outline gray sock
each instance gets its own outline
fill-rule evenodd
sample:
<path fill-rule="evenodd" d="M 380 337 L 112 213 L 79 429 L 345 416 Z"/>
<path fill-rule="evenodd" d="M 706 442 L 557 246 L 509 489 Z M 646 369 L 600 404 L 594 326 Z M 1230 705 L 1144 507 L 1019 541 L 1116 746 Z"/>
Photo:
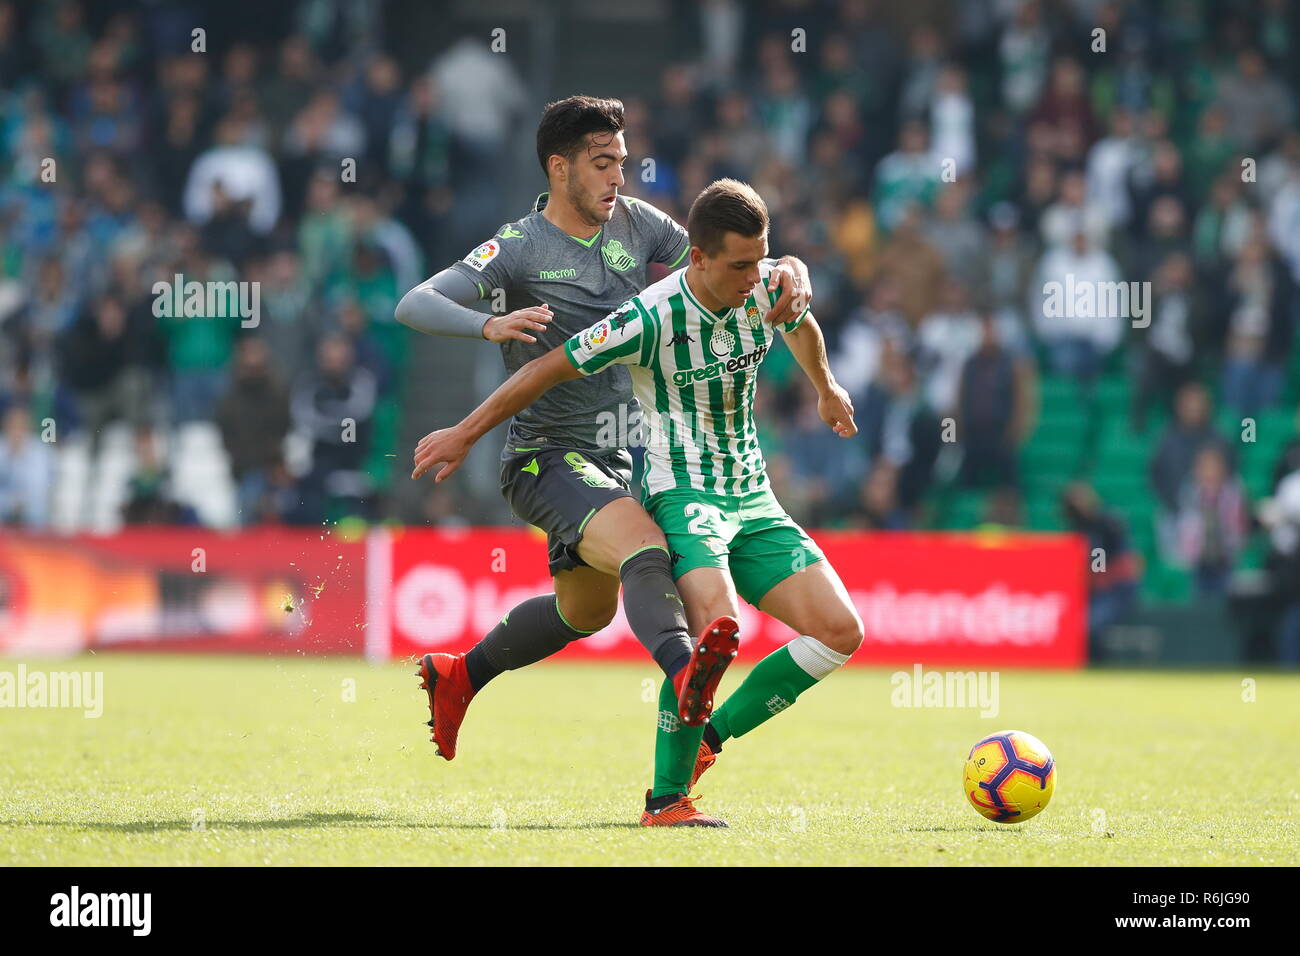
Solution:
<path fill-rule="evenodd" d="M 466 667 L 471 684 L 476 691 L 504 671 L 521 668 L 541 660 L 561 650 L 569 643 L 593 633 L 571 628 L 558 611 L 558 597 L 552 593 L 532 597 L 513 608 L 497 626 L 466 654 Z"/>
<path fill-rule="evenodd" d="M 682 601 L 673 580 L 668 552 L 661 547 L 652 546 L 635 553 L 624 561 L 620 567 L 625 615 L 634 633 L 667 676 L 672 677 L 691 653 L 692 647 Z"/>

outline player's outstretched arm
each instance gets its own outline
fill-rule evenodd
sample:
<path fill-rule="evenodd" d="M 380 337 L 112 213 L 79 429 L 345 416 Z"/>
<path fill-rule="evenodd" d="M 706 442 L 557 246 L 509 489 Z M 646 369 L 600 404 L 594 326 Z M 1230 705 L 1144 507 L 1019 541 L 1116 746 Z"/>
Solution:
<path fill-rule="evenodd" d="M 430 334 L 485 339 L 498 342 L 515 339 L 531 343 L 537 340 L 530 332 L 543 331 L 554 317 L 546 304 L 519 310 L 501 316 L 485 315 L 468 306 L 480 299 L 479 289 L 472 280 L 450 267 L 438 273 L 406 293 L 395 310 L 395 317 L 400 323 L 418 331 Z"/>
<path fill-rule="evenodd" d="M 840 437 L 850 438 L 858 432 L 853 417 L 853 406 L 847 392 L 835 381 L 828 364 L 823 335 L 810 312 L 796 329 L 785 334 L 785 340 L 800 366 L 817 390 L 819 416 Z"/>
<path fill-rule="evenodd" d="M 430 433 L 420 440 L 415 451 L 412 478 L 417 479 L 439 463 L 447 463 L 435 476 L 435 481 L 440 482 L 456 471 L 476 441 L 493 428 L 534 402 L 551 387 L 564 381 L 578 378 L 580 374 L 565 353 L 564 347 L 560 346 L 520 368 L 459 424 Z"/>

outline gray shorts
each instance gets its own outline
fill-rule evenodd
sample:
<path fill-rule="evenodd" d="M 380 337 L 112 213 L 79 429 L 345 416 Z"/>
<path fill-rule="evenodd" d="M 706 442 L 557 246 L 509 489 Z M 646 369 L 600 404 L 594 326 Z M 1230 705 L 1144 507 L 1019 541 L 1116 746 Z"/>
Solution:
<path fill-rule="evenodd" d="M 589 520 L 608 503 L 622 497 L 637 498 L 629 489 L 632 471 L 632 458 L 625 449 L 604 453 L 564 447 L 538 447 L 507 445 L 502 456 L 500 477 L 503 495 L 516 517 L 547 532 L 550 574 L 587 565 L 578 555 L 577 548 Z"/>

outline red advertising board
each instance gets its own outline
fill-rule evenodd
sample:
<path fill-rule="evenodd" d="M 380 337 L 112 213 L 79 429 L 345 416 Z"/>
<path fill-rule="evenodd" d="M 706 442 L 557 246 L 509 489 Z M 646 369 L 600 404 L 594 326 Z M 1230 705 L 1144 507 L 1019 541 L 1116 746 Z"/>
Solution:
<path fill-rule="evenodd" d="M 0 653 L 41 655 L 93 650 L 169 650 L 323 654 L 360 654 L 364 643 L 364 542 L 344 541 L 323 530 L 267 528 L 228 534 L 189 528 L 132 529 L 112 536 L 40 537 L 6 533 L 0 540 Z"/>
<path fill-rule="evenodd" d="M 852 661 L 859 664 L 947 664 L 973 666 L 1076 667 L 1086 659 L 1085 549 L 1081 539 L 1067 535 L 819 532 L 814 535 L 843 580 L 864 622 L 865 642 Z M 382 534 L 390 540 L 371 547 L 367 651 L 372 657 L 403 656 L 434 650 L 466 651 L 520 600 L 552 589 L 545 565 L 544 539 L 536 533 L 512 529 L 483 529 L 454 532 L 414 529 Z M 645 654 L 629 629 L 621 609 L 607 629 L 572 644 L 562 653 L 566 659 L 645 659 Z M 796 636 L 787 626 L 741 603 L 742 658 L 752 663 Z"/>
<path fill-rule="evenodd" d="M 324 654 L 362 654 L 378 661 L 436 650 L 465 651 L 523 599 L 551 591 L 544 538 L 535 531 L 509 528 L 372 530 L 360 541 L 346 541 L 325 531 L 277 528 L 227 534 L 195 529 L 134 529 L 108 537 L 48 538 L 10 535 L 0 538 L 0 653 L 37 655 L 115 649 Z M 857 664 L 1070 667 L 1085 663 L 1085 545 L 1076 536 L 819 532 L 814 535 L 839 573 L 864 623 L 865 642 L 852 661 Z M 620 608 L 611 626 L 568 647 L 564 658 L 647 660 Z M 742 659 L 752 663 L 795 636 L 787 626 L 741 603 Z"/>
<path fill-rule="evenodd" d="M 1073 667 L 1086 662 L 1086 552 L 1084 539 L 1071 535 L 908 533 L 846 534 L 823 533 L 815 535 L 846 585 L 864 625 L 864 644 L 854 658 L 860 663 L 925 663 L 982 666 Z"/>

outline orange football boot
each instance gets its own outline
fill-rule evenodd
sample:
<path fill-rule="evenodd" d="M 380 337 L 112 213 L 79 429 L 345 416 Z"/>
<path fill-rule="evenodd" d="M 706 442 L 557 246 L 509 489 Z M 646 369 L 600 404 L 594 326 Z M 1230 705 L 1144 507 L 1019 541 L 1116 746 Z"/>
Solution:
<path fill-rule="evenodd" d="M 694 807 L 694 803 L 701 795 L 691 796 L 677 794 L 678 799 L 668 805 L 657 810 L 645 809 L 639 822 L 641 826 L 689 826 L 723 828 L 728 826 L 724 821 L 704 814 Z M 651 799 L 652 791 L 646 790 L 647 805 Z"/>
<path fill-rule="evenodd" d="M 468 706 L 475 693 L 469 680 L 463 654 L 432 653 L 424 655 L 420 662 L 421 689 L 427 690 L 431 717 L 427 724 L 434 730 L 430 740 L 435 743 L 439 755 L 450 761 L 455 757 L 458 734 Z"/>
<path fill-rule="evenodd" d="M 700 726 L 711 713 L 713 708 L 713 697 L 721 678 L 728 666 L 738 654 L 738 621 L 730 616 L 721 616 L 705 628 L 691 655 L 689 662 L 678 677 L 679 717 L 686 726 Z"/>

